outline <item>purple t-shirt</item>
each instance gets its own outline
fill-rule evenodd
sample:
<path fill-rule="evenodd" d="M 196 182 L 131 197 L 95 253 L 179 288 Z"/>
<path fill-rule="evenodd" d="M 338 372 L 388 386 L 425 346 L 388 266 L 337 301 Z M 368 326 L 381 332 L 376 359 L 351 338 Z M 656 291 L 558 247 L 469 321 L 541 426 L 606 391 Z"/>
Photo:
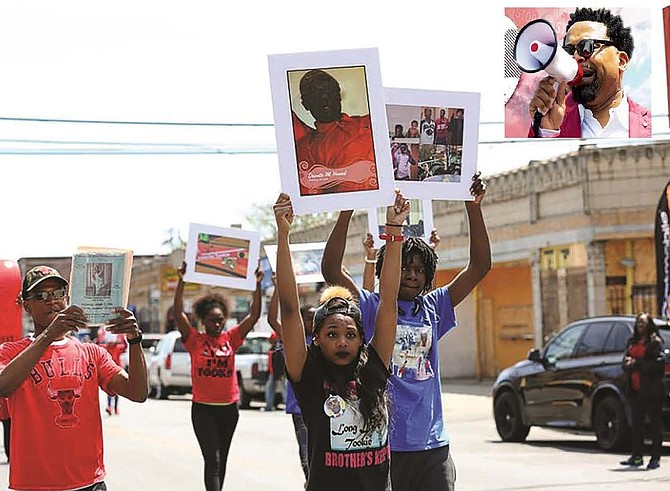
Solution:
<path fill-rule="evenodd" d="M 425 295 L 420 295 L 413 301 L 398 300 L 398 321 L 395 344 L 391 361 L 392 375 L 389 380 L 390 411 L 389 436 L 392 451 L 419 451 L 442 447 L 448 444 L 449 440 L 444 422 L 441 398 L 441 383 L 437 341 L 456 326 L 455 313 L 445 285 Z M 379 294 L 360 290 L 360 300 L 363 325 L 368 343 L 373 334 L 376 313 L 379 305 Z"/>

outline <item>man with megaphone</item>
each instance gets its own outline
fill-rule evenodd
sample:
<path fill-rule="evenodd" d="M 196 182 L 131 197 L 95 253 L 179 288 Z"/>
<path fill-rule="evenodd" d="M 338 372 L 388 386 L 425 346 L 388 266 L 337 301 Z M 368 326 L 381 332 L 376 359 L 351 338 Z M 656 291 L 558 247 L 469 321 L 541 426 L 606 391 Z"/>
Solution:
<path fill-rule="evenodd" d="M 548 46 L 537 40 L 539 35 L 520 33 L 517 45 L 522 38 L 531 40 L 523 44 L 529 55 L 518 55 L 517 61 L 523 71 L 538 71 L 524 69 L 522 62 L 525 56 L 532 60 L 538 59 L 541 66 L 549 75 L 540 82 L 529 104 L 529 112 L 535 123 L 528 136 L 574 138 L 627 138 L 651 137 L 651 111 L 635 102 L 623 91 L 622 80 L 633 53 L 634 43 L 629 27 L 624 27 L 621 17 L 605 9 L 577 8 L 568 21 L 562 48 Z"/>

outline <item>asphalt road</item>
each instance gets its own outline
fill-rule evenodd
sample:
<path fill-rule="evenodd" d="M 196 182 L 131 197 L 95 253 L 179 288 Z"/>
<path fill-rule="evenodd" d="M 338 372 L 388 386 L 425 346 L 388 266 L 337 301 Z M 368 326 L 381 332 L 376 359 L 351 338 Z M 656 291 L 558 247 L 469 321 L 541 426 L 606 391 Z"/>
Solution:
<path fill-rule="evenodd" d="M 459 490 L 489 491 L 558 489 L 594 491 L 605 490 L 658 490 L 670 484 L 670 448 L 666 442 L 661 468 L 653 471 L 623 469 L 617 464 L 626 455 L 604 453 L 598 450 L 593 436 L 578 436 L 534 428 L 525 444 L 503 444 L 497 435 L 491 414 L 491 402 L 486 384 L 452 384 L 445 384 L 444 400 L 454 459 L 457 467 L 457 486 Z M 175 397 L 165 401 L 150 400 L 141 405 L 121 400 L 121 416 L 104 417 L 105 451 L 108 476 L 106 480 L 110 491 L 143 489 L 178 490 L 202 490 L 202 461 L 190 422 L 190 402 L 188 397 Z M 224 490 L 252 491 L 266 489 L 294 491 L 303 489 L 303 481 L 290 417 L 281 412 L 261 412 L 257 403 L 252 409 L 241 411 L 240 421 L 233 441 Z M 0 486 L 6 487 L 9 467 L 3 463 L 0 467 Z"/>

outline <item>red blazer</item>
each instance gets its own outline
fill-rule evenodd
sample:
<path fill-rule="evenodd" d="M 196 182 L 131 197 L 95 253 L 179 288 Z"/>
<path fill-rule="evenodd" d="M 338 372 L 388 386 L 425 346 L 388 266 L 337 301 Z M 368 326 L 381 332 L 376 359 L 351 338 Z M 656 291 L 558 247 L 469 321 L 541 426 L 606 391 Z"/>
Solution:
<path fill-rule="evenodd" d="M 628 97 L 629 111 L 629 138 L 650 138 L 652 133 L 651 112 L 646 108 L 637 104 Z M 560 130 L 559 138 L 581 138 L 581 122 L 578 105 L 570 92 L 566 98 L 566 111 Z M 532 126 L 529 130 L 528 137 L 534 137 Z"/>

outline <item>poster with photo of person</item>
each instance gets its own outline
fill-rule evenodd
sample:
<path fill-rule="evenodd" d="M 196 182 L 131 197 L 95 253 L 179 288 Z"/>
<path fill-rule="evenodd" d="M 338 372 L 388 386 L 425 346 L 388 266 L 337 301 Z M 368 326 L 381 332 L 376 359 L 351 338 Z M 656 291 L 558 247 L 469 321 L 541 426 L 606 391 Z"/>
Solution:
<path fill-rule="evenodd" d="M 282 190 L 291 196 L 296 214 L 390 205 L 394 198 L 390 156 L 387 149 L 388 138 L 377 49 L 335 51 L 269 55 L 270 77 Z"/>
<path fill-rule="evenodd" d="M 469 190 L 471 179 L 477 169 L 477 158 L 480 94 L 474 93 L 387 88 L 385 92 L 387 124 L 389 129 L 389 144 L 395 184 L 405 195 L 419 198 L 472 200 Z"/>

